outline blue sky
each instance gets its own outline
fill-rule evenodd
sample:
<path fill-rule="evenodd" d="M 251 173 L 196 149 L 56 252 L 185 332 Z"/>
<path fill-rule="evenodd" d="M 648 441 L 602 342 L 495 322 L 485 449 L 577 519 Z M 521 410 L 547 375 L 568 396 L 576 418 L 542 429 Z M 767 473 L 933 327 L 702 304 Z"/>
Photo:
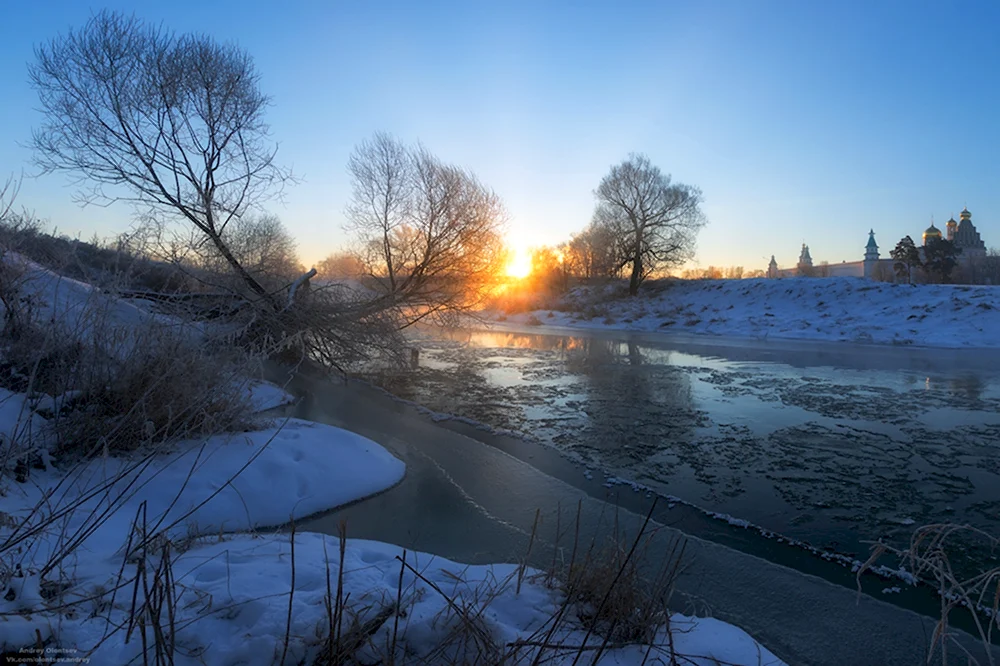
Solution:
<path fill-rule="evenodd" d="M 191 1 L 144 3 L 39 0 L 5 5 L 0 41 L 0 173 L 32 170 L 27 142 L 39 116 L 25 70 L 34 46 L 106 7 L 125 10 L 180 31 L 202 31 L 251 51 L 274 103 L 269 116 L 281 159 L 304 178 L 275 209 L 296 237 L 308 264 L 344 243 L 343 211 L 351 190 L 345 164 L 353 144 L 382 129 L 408 141 L 420 140 L 443 159 L 471 168 L 503 197 L 512 215 L 511 242 L 517 246 L 559 242 L 588 223 L 593 207 L 593 190 L 610 165 L 639 150 L 679 181 L 702 187 L 709 224 L 700 235 L 697 263 L 764 268 L 772 252 L 783 266 L 795 263 L 801 242 L 809 243 L 815 261 L 860 260 L 869 228 L 874 228 L 884 256 L 905 233 L 917 238 L 933 217 L 939 226 L 967 204 L 988 246 L 1000 246 L 1000 4 L 948 2 L 674 1 L 644 2 L 461 2 L 451 3 Z M 113 234 L 130 225 L 129 208 L 78 208 L 64 174 L 26 180 L 20 202 L 69 235 Z"/>

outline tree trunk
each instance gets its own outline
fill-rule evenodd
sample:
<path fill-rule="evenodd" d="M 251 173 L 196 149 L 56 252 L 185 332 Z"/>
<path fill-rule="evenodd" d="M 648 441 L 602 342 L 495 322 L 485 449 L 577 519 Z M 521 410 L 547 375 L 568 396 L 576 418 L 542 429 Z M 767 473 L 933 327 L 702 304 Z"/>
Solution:
<path fill-rule="evenodd" d="M 642 273 L 642 258 L 641 251 L 637 250 L 633 258 L 632 265 L 632 269 L 629 286 L 629 292 L 630 296 L 637 296 Z"/>
<path fill-rule="evenodd" d="M 213 243 L 225 259 L 249 288 L 256 294 L 269 302 L 272 301 L 271 297 L 263 286 L 247 272 L 240 262 L 234 257 L 225 242 L 216 234 L 212 233 L 210 237 Z"/>

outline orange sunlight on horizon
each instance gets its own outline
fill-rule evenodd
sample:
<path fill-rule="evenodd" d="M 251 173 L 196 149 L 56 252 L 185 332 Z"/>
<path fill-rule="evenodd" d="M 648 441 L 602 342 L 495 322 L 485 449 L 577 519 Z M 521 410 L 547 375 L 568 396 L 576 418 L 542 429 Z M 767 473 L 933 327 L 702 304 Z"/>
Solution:
<path fill-rule="evenodd" d="M 507 276 L 520 279 L 529 276 L 532 269 L 532 265 L 530 253 L 524 249 L 512 250 L 511 255 L 505 270 Z"/>

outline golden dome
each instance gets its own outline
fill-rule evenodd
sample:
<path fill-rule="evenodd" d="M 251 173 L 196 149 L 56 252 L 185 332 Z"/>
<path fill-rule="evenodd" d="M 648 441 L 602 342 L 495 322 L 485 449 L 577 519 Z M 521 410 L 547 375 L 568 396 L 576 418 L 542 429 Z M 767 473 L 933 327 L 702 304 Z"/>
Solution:
<path fill-rule="evenodd" d="M 939 240 L 942 239 L 942 234 L 940 230 L 932 223 L 923 233 L 923 240 L 925 244 L 930 239 L 935 238 Z"/>

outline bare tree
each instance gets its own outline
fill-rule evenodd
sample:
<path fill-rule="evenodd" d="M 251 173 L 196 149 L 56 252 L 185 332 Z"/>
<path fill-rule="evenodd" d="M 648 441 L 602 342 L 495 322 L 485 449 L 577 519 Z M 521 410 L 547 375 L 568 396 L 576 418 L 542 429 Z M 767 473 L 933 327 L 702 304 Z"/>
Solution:
<path fill-rule="evenodd" d="M 1000 252 L 995 248 L 990 248 L 985 257 L 981 258 L 977 264 L 978 272 L 978 283 L 990 285 L 1000 285 Z"/>
<path fill-rule="evenodd" d="M 526 279 L 531 288 L 541 291 L 552 293 L 561 293 L 567 290 L 569 284 L 568 279 L 569 275 L 564 256 L 557 247 L 540 246 L 531 250 L 531 272 Z"/>
<path fill-rule="evenodd" d="M 620 258 L 622 246 L 617 240 L 614 231 L 609 225 L 592 222 L 585 230 L 573 236 L 563 249 L 566 267 L 573 276 L 585 278 L 613 277 L 619 274 L 622 263 Z"/>
<path fill-rule="evenodd" d="M 6 222 L 11 214 L 20 188 L 21 179 L 16 179 L 11 175 L 0 187 L 0 224 Z"/>
<path fill-rule="evenodd" d="M 253 279 L 273 293 L 291 282 L 306 270 L 299 263 L 294 240 L 276 215 L 251 213 L 233 220 L 221 234 L 221 239 L 232 255 Z M 193 249 L 200 267 L 223 276 L 227 273 L 228 262 L 214 244 L 190 244 L 186 246 Z M 231 288 L 238 292 L 246 285 L 236 284 Z"/>
<path fill-rule="evenodd" d="M 703 196 L 698 188 L 678 183 L 672 183 L 670 175 L 665 175 L 642 154 L 632 154 L 620 164 L 613 166 L 596 190 L 597 206 L 594 220 L 615 230 L 616 239 L 628 249 L 621 266 L 631 264 L 629 293 L 636 296 L 640 284 L 657 269 L 678 266 L 693 257 L 697 233 L 706 221 L 699 207 Z"/>
<path fill-rule="evenodd" d="M 443 163 L 422 147 L 408 148 L 389 135 L 379 134 L 357 146 L 348 162 L 353 179 L 353 198 L 347 209 L 348 229 L 357 241 L 358 255 L 368 275 L 368 285 L 380 295 L 373 307 L 393 307 L 404 316 L 404 326 L 430 315 L 469 309 L 482 301 L 498 282 L 506 257 L 502 236 L 507 214 L 498 196 L 468 171 Z"/>
<path fill-rule="evenodd" d="M 176 35 L 132 17 L 105 11 L 94 16 L 81 31 L 72 31 L 36 48 L 36 60 L 29 68 L 30 80 L 38 93 L 45 122 L 32 134 L 37 164 L 46 172 L 67 171 L 89 186 L 78 194 L 81 203 L 107 205 L 120 201 L 133 203 L 140 212 L 167 222 L 181 221 L 194 226 L 257 297 L 270 301 L 268 290 L 248 271 L 224 240 L 227 226 L 278 193 L 292 175 L 275 163 L 276 146 L 269 138 L 269 129 L 263 118 L 270 99 L 259 90 L 259 77 L 250 55 L 234 44 L 221 45 L 205 35 Z"/>

